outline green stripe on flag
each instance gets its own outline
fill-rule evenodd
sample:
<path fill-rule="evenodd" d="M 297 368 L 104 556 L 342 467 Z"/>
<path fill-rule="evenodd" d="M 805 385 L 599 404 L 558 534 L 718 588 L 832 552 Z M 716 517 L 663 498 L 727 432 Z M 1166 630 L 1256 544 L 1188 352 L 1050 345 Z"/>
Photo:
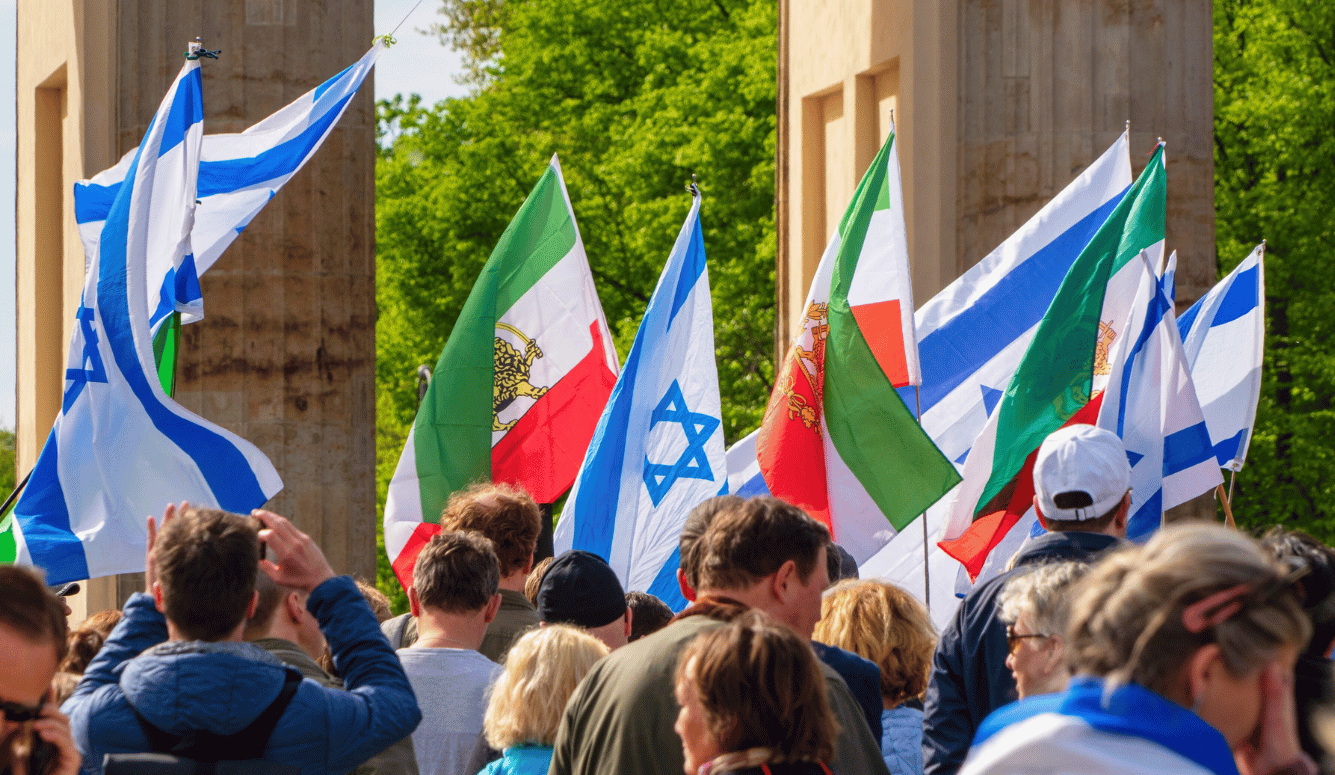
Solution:
<path fill-rule="evenodd" d="M 888 207 L 887 163 L 894 137 L 892 133 L 862 180 L 840 225 L 841 242 L 833 271 L 828 312 L 829 325 L 824 374 L 824 413 L 830 436 L 841 458 L 897 531 L 902 529 L 961 480 L 957 471 L 919 426 L 880 367 L 854 317 L 848 301 L 848 293 L 873 212 Z"/>
<path fill-rule="evenodd" d="M 0 521 L 0 564 L 12 564 L 17 557 L 16 541 L 13 534 L 12 523 L 12 505 Z"/>
<path fill-rule="evenodd" d="M 163 322 L 153 340 L 153 346 L 158 375 L 161 385 L 168 396 L 174 396 L 176 384 L 176 367 L 179 354 L 181 325 L 179 312 L 173 312 Z"/>
<path fill-rule="evenodd" d="M 436 523 L 450 494 L 474 482 L 490 480 L 493 410 L 494 344 L 496 321 L 576 246 L 576 230 L 554 167 L 548 167 L 499 240 L 473 288 L 437 362 L 427 393 L 421 403 L 413 427 L 413 447 L 424 521 Z"/>
<path fill-rule="evenodd" d="M 1089 400 L 1102 310 L 1109 280 L 1141 251 L 1165 239 L 1166 179 L 1161 145 L 1138 180 L 1072 265 L 1000 401 L 991 477 L 973 510 L 990 501 L 1017 475 L 1028 457 L 1048 435 L 1062 426 Z"/>

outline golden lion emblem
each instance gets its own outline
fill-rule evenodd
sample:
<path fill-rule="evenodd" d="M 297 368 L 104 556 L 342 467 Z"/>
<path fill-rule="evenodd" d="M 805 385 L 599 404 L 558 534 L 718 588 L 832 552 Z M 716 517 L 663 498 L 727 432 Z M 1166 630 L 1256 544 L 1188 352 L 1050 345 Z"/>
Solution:
<path fill-rule="evenodd" d="M 544 357 L 537 343 L 509 324 L 497 323 L 497 329 L 503 329 L 517 336 L 524 344 L 523 354 L 507 341 L 499 336 L 494 339 L 493 431 L 507 431 L 515 425 L 517 420 L 501 423 L 498 414 L 521 396 L 537 399 L 547 393 L 548 387 L 536 387 L 529 382 L 531 369 L 535 360 Z"/>
<path fill-rule="evenodd" d="M 1110 347 L 1116 336 L 1116 332 L 1106 323 L 1099 321 L 1099 337 L 1097 341 L 1095 354 L 1094 375 L 1109 375 L 1111 371 L 1111 366 L 1109 361 Z"/>
<path fill-rule="evenodd" d="M 789 420 L 800 420 L 807 429 L 816 429 L 819 424 L 819 407 L 813 405 L 802 395 L 795 392 L 795 377 L 790 366 L 795 359 L 819 404 L 823 399 L 823 381 L 821 377 L 829 328 L 828 321 L 828 305 L 824 303 L 813 303 L 808 307 L 803 323 L 803 331 L 793 345 L 788 367 L 782 376 L 779 387 L 786 399 Z M 810 348 L 802 347 L 802 340 L 808 332 L 811 337 Z"/>

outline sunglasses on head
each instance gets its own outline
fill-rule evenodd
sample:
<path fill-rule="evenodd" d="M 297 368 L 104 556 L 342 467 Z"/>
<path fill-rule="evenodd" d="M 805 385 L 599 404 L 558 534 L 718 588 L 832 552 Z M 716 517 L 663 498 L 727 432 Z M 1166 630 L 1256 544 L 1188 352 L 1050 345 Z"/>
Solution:
<path fill-rule="evenodd" d="M 0 701 L 0 710 L 3 710 L 4 718 L 8 721 L 16 723 L 28 722 L 37 719 L 40 715 L 42 704 L 40 703 L 34 706 L 30 706 L 18 703 L 5 701 Z"/>

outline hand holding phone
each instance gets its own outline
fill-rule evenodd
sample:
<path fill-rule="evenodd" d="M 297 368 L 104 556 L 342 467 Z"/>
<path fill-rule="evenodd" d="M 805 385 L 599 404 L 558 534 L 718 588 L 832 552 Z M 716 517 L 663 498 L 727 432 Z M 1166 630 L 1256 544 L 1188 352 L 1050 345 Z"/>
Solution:
<path fill-rule="evenodd" d="M 68 719 L 54 702 L 49 701 L 43 705 L 39 718 L 32 722 L 32 736 L 30 752 L 26 762 L 28 775 L 77 775 L 81 762 L 81 758 L 74 745 Z"/>

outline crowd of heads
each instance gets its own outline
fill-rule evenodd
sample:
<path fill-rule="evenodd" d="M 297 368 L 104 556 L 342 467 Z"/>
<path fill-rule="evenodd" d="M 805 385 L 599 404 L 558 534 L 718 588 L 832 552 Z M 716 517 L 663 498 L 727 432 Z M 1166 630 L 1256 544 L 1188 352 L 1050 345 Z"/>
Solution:
<path fill-rule="evenodd" d="M 1067 692 L 1074 708 L 1085 690 L 1097 692 L 1105 714 L 1117 714 L 1123 691 L 1146 692 L 1213 729 L 1248 773 L 1305 771 L 1300 746 L 1319 762 L 1335 732 L 1329 648 L 1335 640 L 1335 552 L 1306 534 L 1275 529 L 1259 540 L 1224 526 L 1196 523 L 1164 526 L 1141 544 L 1124 541 L 1130 496 L 1125 451 L 1097 429 L 1077 425 L 1047 439 L 1034 466 L 1034 512 L 1049 532 L 992 581 L 979 582 L 941 633 L 915 594 L 881 579 L 858 579 L 857 562 L 822 523 L 785 501 L 770 497 L 709 499 L 691 511 L 680 533 L 677 584 L 689 607 L 680 614 L 648 592 L 627 589 L 604 557 L 575 550 L 534 562 L 542 511 L 524 491 L 507 485 L 478 485 L 451 496 L 434 534 L 420 544 L 407 588 L 410 616 L 393 618 L 389 600 L 371 584 L 338 581 L 312 540 L 277 515 L 241 516 L 210 508 L 172 507 L 150 536 L 145 594 L 69 629 L 64 604 L 32 570 L 0 566 L 0 697 L 4 711 L 2 770 L 20 761 L 66 775 L 99 753 L 121 765 L 124 731 L 103 729 L 93 697 L 130 692 L 118 677 L 138 660 L 231 659 L 265 649 L 269 660 L 316 682 L 253 702 L 256 720 L 272 715 L 268 751 L 286 750 L 285 709 L 320 701 L 364 703 L 363 685 L 397 696 L 395 710 L 349 710 L 366 728 L 325 729 L 323 745 L 376 772 L 455 773 L 529 771 L 592 772 L 590 761 L 624 762 L 626 752 L 606 749 L 674 734 L 681 748 L 657 756 L 646 772 L 860 771 L 1001 773 L 1021 759 L 1045 773 L 1045 737 L 1017 724 L 1030 697 Z M 955 765 L 940 764 L 939 715 L 950 680 L 970 704 L 969 670 L 1024 701 L 974 726 Z M 1294 666 L 1300 676 L 1295 713 L 1279 715 L 1275 702 L 1294 703 Z M 1006 644 L 1000 653 L 983 648 L 994 636 Z M 872 708 L 859 692 L 869 674 Z M 178 742 L 175 753 L 205 750 Z M 540 756 L 521 767 L 511 756 Z M 603 731 L 581 735 L 595 720 Z M 870 740 L 871 760 L 858 759 Z"/>

